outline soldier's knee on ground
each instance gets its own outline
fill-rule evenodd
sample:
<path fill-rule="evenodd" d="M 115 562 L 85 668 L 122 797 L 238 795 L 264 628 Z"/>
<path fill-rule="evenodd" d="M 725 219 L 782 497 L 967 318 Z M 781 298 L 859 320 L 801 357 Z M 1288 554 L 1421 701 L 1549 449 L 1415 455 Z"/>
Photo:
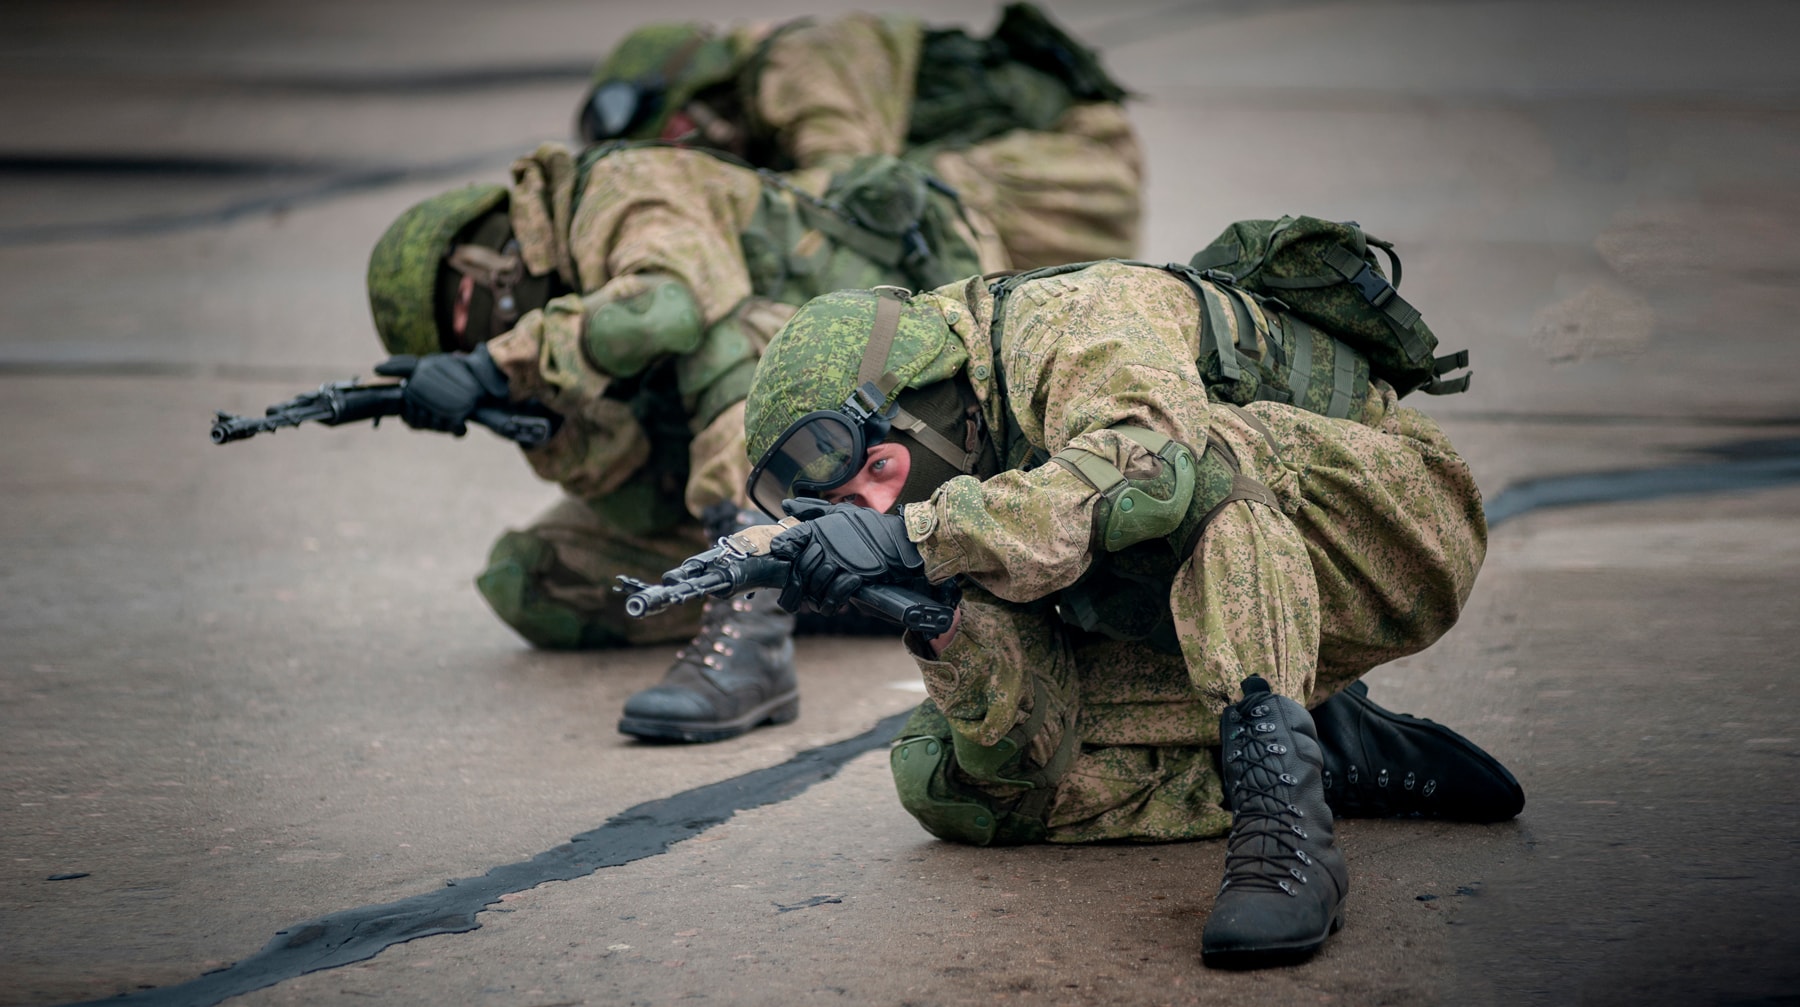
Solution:
<path fill-rule="evenodd" d="M 1043 841 L 1046 833 L 1044 821 L 1053 787 L 1047 784 L 977 783 L 959 764 L 958 751 L 974 747 L 959 743 L 949 723 L 929 699 L 917 709 L 900 732 L 890 753 L 890 763 L 901 805 L 929 832 L 941 839 L 978 845 L 1010 845 Z M 1009 737 L 993 749 L 968 752 L 975 761 L 999 767 L 1017 762 L 1018 745 Z"/>
<path fill-rule="evenodd" d="M 513 531 L 502 536 L 492 547 L 486 569 L 476 577 L 476 587 L 498 616 L 534 646 L 546 649 L 595 649 L 624 646 L 629 642 L 618 629 L 592 614 L 550 597 L 542 588 L 546 575 L 558 564 L 551 544 L 530 533 Z"/>

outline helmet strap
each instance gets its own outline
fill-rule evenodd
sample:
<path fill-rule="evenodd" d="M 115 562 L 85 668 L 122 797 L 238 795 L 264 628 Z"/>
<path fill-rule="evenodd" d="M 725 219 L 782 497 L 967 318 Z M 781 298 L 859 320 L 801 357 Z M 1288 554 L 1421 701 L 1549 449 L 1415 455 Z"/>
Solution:
<path fill-rule="evenodd" d="M 874 405 L 878 410 L 899 383 L 898 377 L 886 367 L 904 307 L 912 295 L 910 290 L 894 286 L 879 286 L 873 289 L 877 296 L 875 317 L 869 340 L 859 366 L 858 391 L 865 396 L 871 383 L 883 398 Z M 979 444 L 971 441 L 963 450 L 923 420 L 894 403 L 889 410 L 893 429 L 904 431 L 920 444 L 964 473 L 973 473 L 979 453 Z"/>
<path fill-rule="evenodd" d="M 516 240 L 509 239 L 503 248 L 498 251 L 476 244 L 457 245 L 445 260 L 447 265 L 460 275 L 472 278 L 476 283 L 490 291 L 493 298 L 492 328 L 495 333 L 507 331 L 521 314 L 514 290 L 524 278 L 524 268 Z"/>

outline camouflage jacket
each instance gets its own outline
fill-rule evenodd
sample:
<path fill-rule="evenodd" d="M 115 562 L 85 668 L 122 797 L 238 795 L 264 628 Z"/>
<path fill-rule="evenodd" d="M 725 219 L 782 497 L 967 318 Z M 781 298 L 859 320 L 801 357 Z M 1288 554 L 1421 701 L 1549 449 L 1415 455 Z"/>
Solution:
<path fill-rule="evenodd" d="M 770 133 L 777 149 L 801 169 L 824 166 L 866 153 L 901 155 L 907 135 L 924 28 L 917 18 L 859 13 L 823 22 L 802 22 L 780 28 L 768 42 L 755 76 L 751 111 L 761 130 Z"/>
<path fill-rule="evenodd" d="M 1124 425 L 1146 428 L 1202 450 L 1211 432 L 1233 449 L 1246 475 L 1270 485 L 1284 476 L 1272 446 L 1239 416 L 1210 402 L 1195 361 L 1200 353 L 1200 314 L 1190 287 L 1160 269 L 1102 262 L 1086 269 L 1024 283 L 1013 291 L 1006 308 L 999 362 L 1005 393 L 998 386 L 991 340 L 993 296 L 979 277 L 919 296 L 936 299 L 970 357 L 966 368 L 990 431 L 1016 430 L 1019 441 L 1005 448 L 1011 469 L 983 482 L 967 476 L 945 482 L 929 500 L 903 509 L 910 536 L 921 548 L 931 580 L 966 575 L 1003 600 L 1028 603 L 1048 596 L 1080 580 L 1094 560 L 1093 519 L 1098 493 L 1090 484 L 1061 466 L 1019 467 L 1029 448 L 1052 454 L 1072 445 L 1102 456 L 1129 476 L 1154 471 L 1156 464 L 1148 450 L 1110 428 Z"/>
<path fill-rule="evenodd" d="M 720 500 L 740 498 L 748 469 L 743 443 L 742 398 L 760 350 L 800 302 L 829 289 L 909 281 L 903 271 L 819 230 L 820 216 L 800 213 L 798 204 L 826 190 L 834 176 L 821 169 L 771 177 L 700 151 L 660 146 L 623 147 L 581 163 L 561 145 L 547 144 L 513 164 L 510 211 L 524 261 L 534 274 L 554 269 L 579 293 L 557 298 L 490 342 L 490 352 L 508 376 L 515 397 L 539 399 L 567 418 L 555 438 L 526 453 L 535 471 L 582 499 L 595 500 L 617 489 L 653 459 L 671 456 L 669 441 L 691 439 L 668 465 L 672 476 L 685 483 L 684 500 L 693 514 Z M 687 286 L 699 304 L 707 335 L 697 350 L 661 366 L 659 388 L 622 382 L 595 366 L 583 349 L 584 326 L 591 302 L 629 296 L 651 272 L 672 276 Z M 953 243 L 982 269 L 1004 268 L 1006 254 L 978 216 L 955 216 Z"/>

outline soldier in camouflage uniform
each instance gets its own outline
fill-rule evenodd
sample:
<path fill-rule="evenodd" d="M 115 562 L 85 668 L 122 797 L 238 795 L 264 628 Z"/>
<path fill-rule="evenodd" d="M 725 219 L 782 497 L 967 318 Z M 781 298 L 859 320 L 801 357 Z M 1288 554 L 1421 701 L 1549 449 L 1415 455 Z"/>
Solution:
<path fill-rule="evenodd" d="M 1023 268 L 1132 255 L 1137 240 L 1142 164 L 1137 142 L 1120 102 L 1127 96 L 1091 54 L 1029 4 L 1008 5 L 990 38 L 976 39 L 957 29 L 929 29 L 912 17 L 863 14 L 720 32 L 702 24 L 656 24 L 632 32 L 600 65 L 579 113 L 579 130 L 588 142 L 619 138 L 654 139 L 711 146 L 777 170 L 829 166 L 865 154 L 894 154 L 926 168 L 958 191 L 963 201 L 994 222 L 1015 265 Z"/>
<path fill-rule="evenodd" d="M 974 278 L 908 297 L 901 291 L 840 291 L 806 304 L 767 348 L 746 405 L 754 503 L 807 520 L 774 540 L 775 553 L 795 564 L 782 604 L 832 609 L 866 583 L 929 581 L 960 600 L 955 628 L 934 641 L 906 635 L 931 697 L 898 738 L 891 758 L 902 803 L 936 836 L 974 843 L 1230 838 L 1226 878 L 1202 945 L 1209 964 L 1265 964 L 1312 951 L 1339 925 L 1347 879 L 1332 837 L 1333 811 L 1502 821 L 1520 810 L 1523 792 L 1500 764 L 1450 730 L 1373 706 L 1356 679 L 1377 664 L 1426 648 L 1454 623 L 1484 556 L 1486 527 L 1474 479 L 1436 425 L 1359 370 L 1344 419 L 1269 400 L 1238 406 L 1210 393 L 1198 363 L 1221 346 L 1292 361 L 1300 328 L 1262 302 L 1176 270 L 1112 261 L 999 283 Z"/>
<path fill-rule="evenodd" d="M 649 623 L 628 619 L 611 587 L 618 574 L 654 579 L 709 542 L 699 516 L 710 516 L 715 537 L 736 522 L 746 470 L 741 403 L 761 349 L 798 303 L 827 290 L 885 282 L 933 282 L 1006 263 L 990 228 L 933 187 L 919 170 L 882 155 L 783 177 L 758 173 L 700 150 L 611 144 L 576 156 L 549 143 L 513 164 L 511 186 L 475 185 L 426 200 L 397 219 L 375 247 L 367 272 L 372 312 L 387 350 L 418 358 L 407 385 L 404 419 L 416 426 L 461 433 L 475 408 L 499 401 L 535 400 L 561 419 L 554 436 L 524 453 L 537 474 L 564 487 L 567 496 L 526 529 L 501 536 L 476 584 L 498 615 L 534 645 L 549 648 L 607 648 L 692 638 L 661 684 L 631 698 L 619 728 L 640 738 L 711 741 L 798 715 L 789 617 L 769 600 L 710 602 L 697 620 L 674 615 Z"/>

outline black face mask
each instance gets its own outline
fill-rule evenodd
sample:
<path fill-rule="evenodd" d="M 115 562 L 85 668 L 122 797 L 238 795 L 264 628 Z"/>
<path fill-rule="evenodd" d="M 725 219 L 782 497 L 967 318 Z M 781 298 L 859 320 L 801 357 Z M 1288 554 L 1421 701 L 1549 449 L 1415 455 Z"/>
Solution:
<path fill-rule="evenodd" d="M 979 431 L 971 431 L 973 394 L 961 377 L 902 392 L 896 400 L 902 409 L 923 421 L 933 430 L 955 445 L 967 447 Z M 895 510 L 904 505 L 928 500 L 938 486 L 966 472 L 901 429 L 895 429 L 886 440 L 909 450 L 909 473 L 895 504 Z M 992 452 L 984 443 L 980 461 L 986 461 Z M 976 475 L 980 475 L 982 467 L 978 462 Z"/>

